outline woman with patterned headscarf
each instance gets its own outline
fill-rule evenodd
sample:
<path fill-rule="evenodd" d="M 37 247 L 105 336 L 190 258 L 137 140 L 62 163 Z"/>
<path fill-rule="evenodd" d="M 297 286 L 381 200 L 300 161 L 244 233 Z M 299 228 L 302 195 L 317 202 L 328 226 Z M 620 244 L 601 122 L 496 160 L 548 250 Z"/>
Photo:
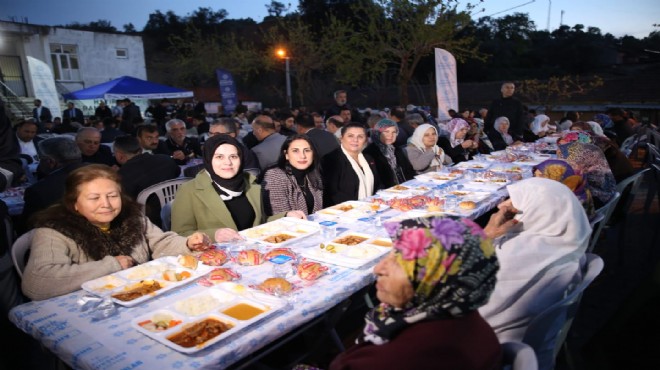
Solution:
<path fill-rule="evenodd" d="M 588 217 L 591 218 L 594 214 L 594 205 L 591 192 L 586 182 L 582 176 L 576 174 L 572 167 L 566 161 L 555 159 L 549 159 L 533 167 L 533 176 L 555 180 L 569 187 L 573 192 L 583 206 Z"/>
<path fill-rule="evenodd" d="M 565 139 L 561 140 L 563 144 L 565 144 L 575 140 L 596 145 L 602 151 L 613 174 L 617 183 L 634 174 L 634 169 L 628 158 L 619 148 L 616 143 L 605 136 L 601 136 L 594 134 L 587 122 L 578 122 L 571 127 L 571 130 L 582 132 L 578 137 L 569 134 Z M 590 136 L 587 140 L 584 135 Z"/>
<path fill-rule="evenodd" d="M 491 241 L 480 227 L 470 219 L 448 218 L 420 218 L 386 223 L 385 227 L 394 241 L 393 251 L 375 266 L 377 295 L 381 304 L 366 314 L 366 323 L 357 345 L 338 356 L 330 366 L 330 370 L 351 369 L 492 369 L 500 368 L 501 352 L 500 345 L 492 329 L 479 314 L 477 309 L 486 303 L 495 286 L 498 263 Z"/>
<path fill-rule="evenodd" d="M 591 227 L 581 204 L 568 188 L 556 181 L 534 177 L 506 186 L 511 198 L 498 206 L 499 210 L 493 217 L 513 218 L 517 225 L 500 235 L 489 233 L 490 237 L 496 237 L 494 243 L 500 266 L 497 276 L 497 284 L 489 302 L 478 310 L 493 328 L 501 342 L 522 340 L 531 320 L 548 307 L 562 299 L 566 290 L 570 285 L 581 281 L 581 260 L 588 245 Z M 554 339 L 550 348 L 554 350 Z"/>
<path fill-rule="evenodd" d="M 563 135 L 558 141 L 557 157 L 567 161 L 572 167 L 576 171 L 585 178 L 591 190 L 596 208 L 599 208 L 610 200 L 612 196 L 616 193 L 616 181 L 612 171 L 608 163 L 604 153 L 600 148 L 592 143 L 592 139 L 586 132 L 578 131 L 572 131 Z"/>
<path fill-rule="evenodd" d="M 454 163 L 458 163 L 472 159 L 472 155 L 478 150 L 478 143 L 470 139 L 466 138 L 469 128 L 469 124 L 464 120 L 460 118 L 454 118 L 447 123 L 447 130 L 450 134 L 450 138 L 443 137 L 439 137 L 438 144 L 452 159 Z"/>
<path fill-rule="evenodd" d="M 374 159 L 380 182 L 381 188 L 388 188 L 414 178 L 415 172 L 403 149 L 394 146 L 399 130 L 396 122 L 389 119 L 381 119 L 370 132 L 371 138 L 371 143 L 364 149 L 364 153 L 370 156 Z"/>

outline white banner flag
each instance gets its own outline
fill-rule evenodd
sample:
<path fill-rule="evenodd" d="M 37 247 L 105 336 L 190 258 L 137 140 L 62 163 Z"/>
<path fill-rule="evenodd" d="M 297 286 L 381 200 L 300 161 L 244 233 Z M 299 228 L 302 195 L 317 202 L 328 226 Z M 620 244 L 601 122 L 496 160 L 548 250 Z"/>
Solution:
<path fill-rule="evenodd" d="M 35 98 L 41 100 L 43 106 L 49 108 L 53 118 L 57 117 L 61 117 L 61 112 L 58 92 L 57 91 L 53 74 L 49 66 L 41 60 L 28 56 L 27 58 L 28 66 L 33 86 L 34 94 Z"/>
<path fill-rule="evenodd" d="M 457 77 L 456 66 L 456 61 L 452 54 L 443 49 L 435 48 L 435 61 L 436 83 L 436 88 L 438 107 L 438 112 L 439 122 L 447 121 L 451 119 L 448 113 L 449 109 L 459 110 L 458 103 Z"/>

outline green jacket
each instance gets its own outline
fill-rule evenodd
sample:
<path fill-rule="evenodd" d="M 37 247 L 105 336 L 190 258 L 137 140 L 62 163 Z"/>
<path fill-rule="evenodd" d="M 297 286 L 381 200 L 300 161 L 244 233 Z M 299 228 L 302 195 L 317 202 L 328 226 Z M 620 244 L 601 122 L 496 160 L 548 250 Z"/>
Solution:
<path fill-rule="evenodd" d="M 172 204 L 171 229 L 181 235 L 188 236 L 200 230 L 213 238 L 216 230 L 220 228 L 231 228 L 237 231 L 237 227 L 228 209 L 211 185 L 211 180 L 206 171 L 201 171 L 194 179 L 181 185 Z M 255 213 L 254 226 L 283 217 L 284 213 L 274 215 L 266 219 L 262 202 L 261 186 L 255 183 L 256 178 L 245 172 L 247 185 L 245 194 Z"/>

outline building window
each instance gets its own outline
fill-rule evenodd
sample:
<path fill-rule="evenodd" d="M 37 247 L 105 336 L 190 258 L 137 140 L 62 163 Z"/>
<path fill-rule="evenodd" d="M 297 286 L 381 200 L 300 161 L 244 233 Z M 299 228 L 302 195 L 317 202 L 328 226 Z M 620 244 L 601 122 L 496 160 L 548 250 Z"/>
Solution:
<path fill-rule="evenodd" d="M 127 59 L 128 57 L 128 53 L 127 49 L 118 49 L 120 48 L 116 49 L 116 57 L 122 59 Z"/>
<path fill-rule="evenodd" d="M 76 45 L 56 44 L 50 44 L 51 54 L 51 60 L 56 81 L 80 81 L 80 76 L 79 63 L 77 53 L 77 49 Z"/>

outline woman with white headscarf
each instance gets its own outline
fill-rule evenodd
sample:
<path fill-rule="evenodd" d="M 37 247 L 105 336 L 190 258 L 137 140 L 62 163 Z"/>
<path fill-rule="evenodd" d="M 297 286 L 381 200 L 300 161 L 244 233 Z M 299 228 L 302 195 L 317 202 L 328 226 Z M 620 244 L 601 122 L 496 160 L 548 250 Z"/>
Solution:
<path fill-rule="evenodd" d="M 450 138 L 439 137 L 438 144 L 452 159 L 453 163 L 458 163 L 472 159 L 472 155 L 476 152 L 478 145 L 475 141 L 465 138 L 469 129 L 469 124 L 464 120 L 460 118 L 454 118 L 447 123 L 447 129 L 450 133 Z"/>
<path fill-rule="evenodd" d="M 499 210 L 484 229 L 489 237 L 496 238 L 494 242 L 500 265 L 495 289 L 488 303 L 480 308 L 480 312 L 493 328 L 501 342 L 512 341 L 521 341 L 531 320 L 545 309 L 563 298 L 565 292 L 569 286 L 581 280 L 581 260 L 588 245 L 591 229 L 587 216 L 580 202 L 566 185 L 550 179 L 534 177 L 507 186 L 511 198 L 498 206 Z M 504 220 L 512 218 L 516 224 L 502 235 L 492 227 L 495 220 Z"/>
<path fill-rule="evenodd" d="M 444 151 L 437 145 L 437 140 L 438 136 L 436 128 L 429 124 L 422 124 L 417 127 L 411 137 L 408 141 L 408 145 L 405 149 L 409 160 L 414 170 L 418 173 L 422 173 L 440 170 L 445 162 L 446 158 Z"/>
<path fill-rule="evenodd" d="M 549 116 L 542 114 L 536 115 L 531 125 L 531 130 L 533 134 L 541 138 L 548 134 L 550 130 L 549 124 L 550 120 Z"/>
<path fill-rule="evenodd" d="M 508 118 L 504 116 L 497 118 L 494 122 L 493 130 L 488 134 L 494 150 L 496 151 L 503 150 L 508 146 L 514 143 L 514 139 L 509 133 L 510 122 Z"/>

